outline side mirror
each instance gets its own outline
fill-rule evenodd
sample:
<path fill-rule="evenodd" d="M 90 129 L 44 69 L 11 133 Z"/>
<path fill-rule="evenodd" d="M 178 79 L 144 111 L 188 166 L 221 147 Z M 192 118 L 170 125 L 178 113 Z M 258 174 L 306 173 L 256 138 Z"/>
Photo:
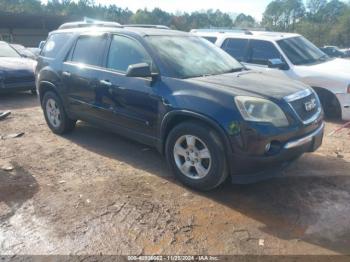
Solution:
<path fill-rule="evenodd" d="M 268 67 L 271 68 L 279 69 L 283 70 L 287 70 L 289 69 L 288 65 L 279 58 L 274 58 L 276 59 L 269 59 L 268 62 Z"/>
<path fill-rule="evenodd" d="M 127 68 L 126 76 L 129 77 L 152 77 L 152 74 L 150 66 L 146 63 L 141 63 L 137 64 L 129 65 L 128 70 Z"/>

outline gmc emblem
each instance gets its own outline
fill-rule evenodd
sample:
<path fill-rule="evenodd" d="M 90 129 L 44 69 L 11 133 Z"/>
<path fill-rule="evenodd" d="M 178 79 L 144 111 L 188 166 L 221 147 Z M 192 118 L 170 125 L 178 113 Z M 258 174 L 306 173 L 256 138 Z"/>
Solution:
<path fill-rule="evenodd" d="M 317 105 L 316 100 L 314 97 L 313 99 L 312 99 L 309 101 L 304 103 L 305 110 L 308 112 L 314 110 L 312 109 L 316 108 Z"/>

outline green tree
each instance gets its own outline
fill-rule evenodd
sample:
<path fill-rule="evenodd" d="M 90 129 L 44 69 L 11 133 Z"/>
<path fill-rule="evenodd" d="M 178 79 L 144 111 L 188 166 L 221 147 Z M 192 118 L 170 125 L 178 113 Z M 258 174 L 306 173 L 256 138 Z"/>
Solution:
<path fill-rule="evenodd" d="M 251 28 L 256 26 L 257 24 L 255 20 L 252 16 L 241 13 L 236 18 L 234 23 L 234 27 L 245 28 Z"/>
<path fill-rule="evenodd" d="M 282 27 L 283 29 L 284 10 L 283 3 L 281 0 L 275 0 L 270 3 L 266 8 L 265 12 L 263 13 L 262 24 L 265 27 L 270 30 L 281 30 Z"/>
<path fill-rule="evenodd" d="M 263 15 L 262 25 L 272 30 L 289 31 L 294 31 L 296 24 L 303 18 L 305 11 L 305 7 L 302 0 L 273 0 L 267 7 Z"/>
<path fill-rule="evenodd" d="M 307 3 L 308 12 L 310 16 L 310 17 L 318 15 L 322 9 L 324 9 L 327 4 L 327 0 L 308 0 Z"/>

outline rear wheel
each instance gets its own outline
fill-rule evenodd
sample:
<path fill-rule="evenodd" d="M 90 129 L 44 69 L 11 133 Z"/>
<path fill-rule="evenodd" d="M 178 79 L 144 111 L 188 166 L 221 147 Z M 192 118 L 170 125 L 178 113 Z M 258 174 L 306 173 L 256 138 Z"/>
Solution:
<path fill-rule="evenodd" d="M 42 107 L 43 107 L 46 122 L 52 131 L 57 134 L 62 134 L 67 133 L 73 130 L 77 120 L 73 120 L 68 117 L 64 109 L 60 98 L 54 92 L 48 91 L 44 95 Z"/>
<path fill-rule="evenodd" d="M 169 134 L 166 145 L 166 152 L 167 160 L 176 177 L 184 184 L 193 188 L 201 190 L 210 190 L 216 188 L 224 181 L 227 176 L 227 170 L 226 157 L 223 145 L 220 138 L 213 129 L 199 122 L 185 122 L 175 127 Z"/>

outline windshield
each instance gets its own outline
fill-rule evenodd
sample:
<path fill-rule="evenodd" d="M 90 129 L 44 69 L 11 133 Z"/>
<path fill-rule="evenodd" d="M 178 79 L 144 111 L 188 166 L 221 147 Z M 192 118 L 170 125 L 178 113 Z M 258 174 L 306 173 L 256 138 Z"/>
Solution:
<path fill-rule="evenodd" d="M 221 74 L 243 70 L 243 66 L 229 55 L 217 47 L 202 38 L 193 36 L 150 36 L 146 38 L 146 40 L 150 46 L 154 53 L 158 55 L 161 60 L 161 62 L 166 68 L 170 77 L 179 78 L 189 78 Z"/>
<path fill-rule="evenodd" d="M 0 43 L 0 57 L 20 57 L 20 55 L 11 47 L 6 43 Z"/>
<path fill-rule="evenodd" d="M 312 43 L 303 37 L 292 37 L 294 38 L 289 38 L 281 40 L 277 42 L 286 55 L 289 59 L 294 65 L 300 65 L 309 64 L 326 61 L 330 58 Z"/>

